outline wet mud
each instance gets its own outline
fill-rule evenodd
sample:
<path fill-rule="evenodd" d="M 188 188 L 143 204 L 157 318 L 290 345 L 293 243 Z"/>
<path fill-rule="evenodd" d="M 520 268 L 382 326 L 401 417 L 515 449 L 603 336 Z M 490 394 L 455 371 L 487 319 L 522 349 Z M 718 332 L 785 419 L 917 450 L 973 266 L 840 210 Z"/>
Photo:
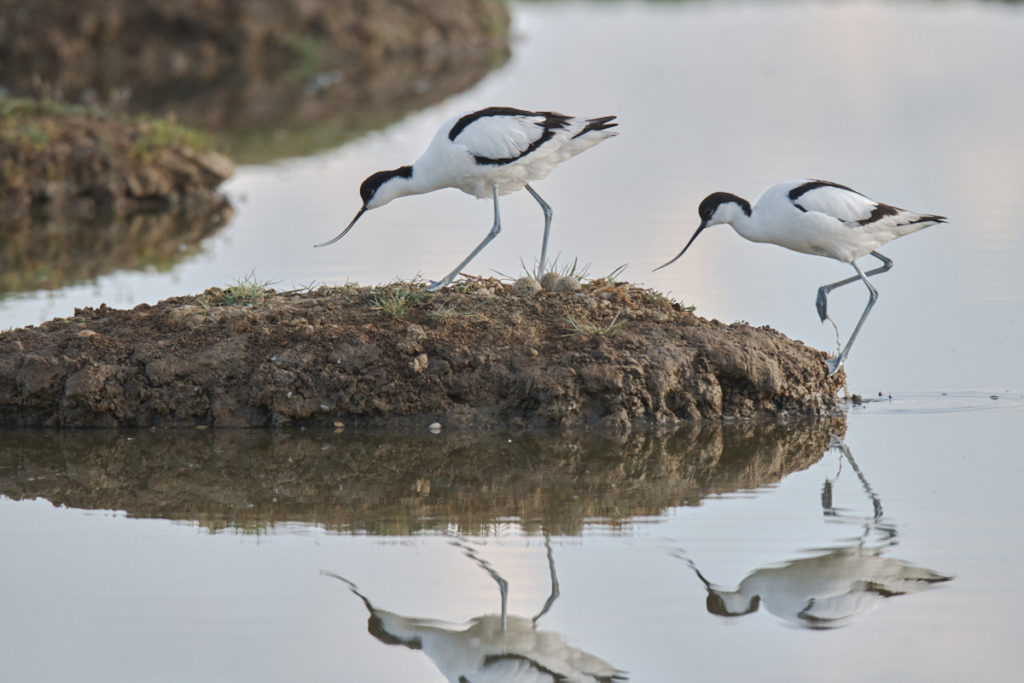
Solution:
<path fill-rule="evenodd" d="M 0 334 L 0 426 L 97 427 L 423 426 L 436 421 L 444 428 L 592 428 L 626 433 L 639 423 L 671 427 L 684 421 L 829 415 L 837 412 L 845 375 L 825 376 L 824 354 L 769 328 L 705 320 L 657 293 L 624 283 L 592 282 L 575 291 L 531 293 L 495 279 L 466 281 L 434 294 L 419 284 L 400 283 L 380 288 L 343 287 L 281 293 L 240 285 L 126 310 L 78 308 L 74 316 Z"/>

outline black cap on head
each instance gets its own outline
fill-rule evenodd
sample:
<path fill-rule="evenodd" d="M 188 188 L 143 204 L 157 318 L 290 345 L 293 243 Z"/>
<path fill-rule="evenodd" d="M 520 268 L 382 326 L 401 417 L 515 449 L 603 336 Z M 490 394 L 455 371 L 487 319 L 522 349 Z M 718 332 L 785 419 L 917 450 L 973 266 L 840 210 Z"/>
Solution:
<path fill-rule="evenodd" d="M 363 201 L 364 206 L 373 198 L 380 186 L 392 178 L 397 177 L 401 177 L 408 178 L 412 176 L 412 166 L 403 166 L 397 169 L 376 172 L 365 179 L 360 187 L 360 195 Z"/>
<path fill-rule="evenodd" d="M 748 201 L 731 193 L 723 192 L 716 192 L 707 196 L 701 203 L 699 207 L 698 212 L 702 222 L 706 222 L 710 220 L 719 206 L 730 202 L 738 205 L 744 212 L 747 216 L 751 216 L 751 207 Z"/>
<path fill-rule="evenodd" d="M 760 597 L 756 595 L 752 597 L 745 610 L 740 612 L 733 612 L 729 611 L 722 596 L 713 590 L 709 590 L 706 601 L 706 607 L 708 612 L 719 616 L 740 616 L 756 612 L 759 606 Z"/>

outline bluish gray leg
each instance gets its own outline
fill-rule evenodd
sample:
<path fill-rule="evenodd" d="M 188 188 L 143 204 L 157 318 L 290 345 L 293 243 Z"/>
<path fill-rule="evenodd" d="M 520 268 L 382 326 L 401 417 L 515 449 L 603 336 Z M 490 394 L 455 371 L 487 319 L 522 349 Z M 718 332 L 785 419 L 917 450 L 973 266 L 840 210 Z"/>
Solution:
<path fill-rule="evenodd" d="M 827 294 L 834 289 L 856 281 L 860 279 L 858 276 L 852 276 L 843 280 L 822 286 L 818 290 L 816 305 L 820 319 L 823 323 L 827 317 Z M 866 272 L 865 275 L 870 276 L 886 272 L 892 267 L 893 261 L 875 250 L 869 253 L 882 261 L 883 265 L 875 269 Z"/>
<path fill-rule="evenodd" d="M 501 619 L 500 624 L 502 633 L 506 632 L 509 584 L 486 559 L 480 557 L 476 550 L 469 546 L 457 538 L 449 543 L 454 546 L 461 549 L 465 555 L 476 562 L 476 564 L 490 575 L 498 585 L 501 599 Z"/>
<path fill-rule="evenodd" d="M 551 588 L 549 596 L 546 601 L 541 610 L 532 620 L 535 626 L 537 622 L 543 615 L 547 613 L 555 601 L 560 595 L 560 591 L 558 579 L 556 574 L 554 561 L 550 538 L 550 534 L 545 530 L 544 535 L 551 581 Z"/>
<path fill-rule="evenodd" d="M 495 183 L 492 187 L 492 191 L 494 207 L 494 222 L 491 230 L 479 245 L 451 272 L 442 279 L 438 281 L 433 281 L 428 284 L 427 291 L 435 291 L 440 288 L 449 284 L 454 280 L 465 266 L 482 251 L 484 247 L 500 233 L 501 229 L 498 199 L 498 191 L 497 186 Z"/>
<path fill-rule="evenodd" d="M 855 262 L 851 264 L 858 274 L 857 278 L 864 282 L 869 291 L 869 300 L 850 338 L 845 346 L 836 358 L 826 360 L 826 364 L 828 368 L 828 375 L 832 375 L 837 371 L 844 361 L 868 314 L 874 305 L 878 297 L 878 292 L 872 285 L 865 274 Z"/>
<path fill-rule="evenodd" d="M 496 582 L 498 583 L 501 601 L 500 626 L 502 633 L 506 632 L 507 624 L 508 591 L 509 589 L 508 581 L 496 573 L 492 574 L 492 575 Z"/>
<path fill-rule="evenodd" d="M 525 188 L 540 205 L 543 211 L 545 219 L 544 233 L 543 237 L 542 248 L 537 276 L 538 281 L 544 274 L 546 265 L 546 256 L 550 229 L 553 213 L 552 209 L 528 183 Z"/>

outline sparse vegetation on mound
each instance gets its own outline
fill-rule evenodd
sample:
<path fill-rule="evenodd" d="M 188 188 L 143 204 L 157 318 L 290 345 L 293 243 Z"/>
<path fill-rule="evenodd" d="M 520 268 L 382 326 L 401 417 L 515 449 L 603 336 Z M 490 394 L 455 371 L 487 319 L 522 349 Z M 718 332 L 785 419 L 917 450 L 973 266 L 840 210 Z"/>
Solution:
<path fill-rule="evenodd" d="M 398 283 L 378 288 L 350 286 L 276 293 L 261 286 L 260 297 L 234 302 L 219 288 L 125 311 L 103 307 L 78 310 L 73 317 L 0 334 L 0 426 L 131 426 L 406 425 L 439 421 L 446 427 L 593 427 L 626 432 L 638 421 L 664 426 L 687 420 L 832 413 L 845 375 L 825 377 L 824 355 L 771 329 L 703 320 L 680 304 L 626 283 L 590 282 L 577 291 L 518 293 L 515 286 L 492 279 L 466 280 L 437 293 L 427 293 L 420 284 Z"/>

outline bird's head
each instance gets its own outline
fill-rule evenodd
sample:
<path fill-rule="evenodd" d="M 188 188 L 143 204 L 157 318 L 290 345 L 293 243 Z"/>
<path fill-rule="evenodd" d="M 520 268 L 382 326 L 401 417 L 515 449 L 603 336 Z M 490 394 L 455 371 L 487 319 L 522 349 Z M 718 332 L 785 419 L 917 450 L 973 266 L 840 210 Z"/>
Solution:
<path fill-rule="evenodd" d="M 403 166 L 396 169 L 376 172 L 365 179 L 360 187 L 360 195 L 364 204 L 342 232 L 329 241 L 314 246 L 321 247 L 330 245 L 344 237 L 366 211 L 383 206 L 398 197 L 408 194 L 406 190 L 406 181 L 412 177 L 413 170 L 411 166 Z"/>
<path fill-rule="evenodd" d="M 758 610 L 761 598 L 757 595 L 747 597 L 739 591 L 720 591 L 709 588 L 706 603 L 707 612 L 720 616 L 741 616 L 752 613 Z"/>
<path fill-rule="evenodd" d="M 730 193 L 722 192 L 716 192 L 707 196 L 701 203 L 698 210 L 701 222 L 698 228 L 682 250 L 670 261 L 655 269 L 658 270 L 667 266 L 679 259 L 687 250 L 701 232 L 706 228 L 722 224 L 731 224 L 735 217 L 741 213 L 747 217 L 751 216 L 752 211 L 749 202 L 742 198 Z"/>
<path fill-rule="evenodd" d="M 406 194 L 404 181 L 412 177 L 413 170 L 411 166 L 403 166 L 396 169 L 376 172 L 365 179 L 360 187 L 360 195 L 363 201 L 363 210 L 369 210 L 383 206 L 394 199 Z"/>

